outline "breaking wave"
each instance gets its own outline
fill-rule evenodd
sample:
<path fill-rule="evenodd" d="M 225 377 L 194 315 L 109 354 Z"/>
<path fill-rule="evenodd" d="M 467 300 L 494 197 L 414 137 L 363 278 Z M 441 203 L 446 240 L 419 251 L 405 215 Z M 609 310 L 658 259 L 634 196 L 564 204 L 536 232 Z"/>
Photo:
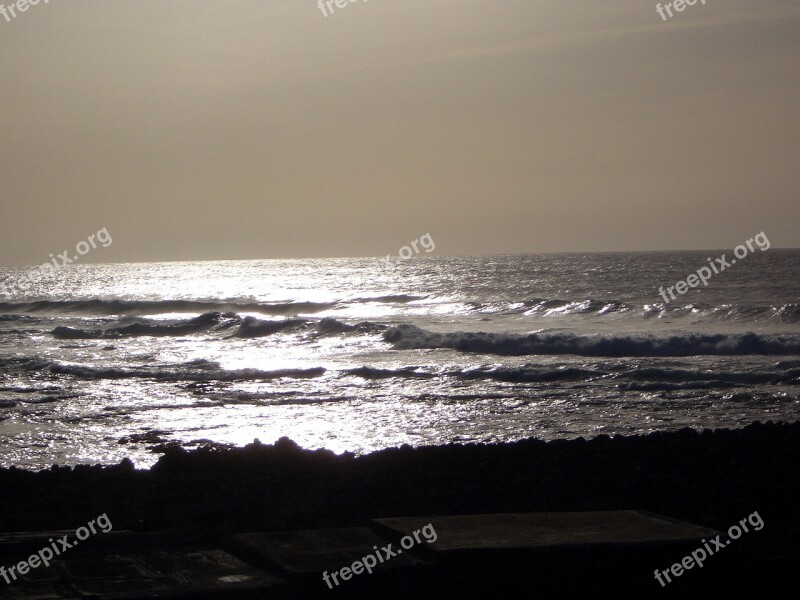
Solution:
<path fill-rule="evenodd" d="M 390 343 L 397 349 L 451 349 L 466 352 L 512 356 L 517 355 L 557 355 L 566 354 L 601 357 L 637 356 L 642 357 L 671 357 L 709 355 L 795 355 L 800 353 L 800 334 L 766 335 L 752 333 L 736 334 L 683 334 L 664 336 L 640 334 L 605 335 L 581 335 L 570 333 L 534 333 L 525 335 L 478 332 L 437 333 L 424 330 L 413 325 L 405 324 L 390 328 L 384 334 L 384 340 Z"/>
<path fill-rule="evenodd" d="M 385 330 L 386 326 L 365 322 L 353 325 L 347 324 L 332 318 L 317 320 L 291 318 L 270 320 L 260 319 L 250 316 L 242 317 L 234 313 L 226 313 L 210 312 L 191 319 L 164 322 L 142 319 L 122 326 L 93 328 L 79 328 L 68 326 L 59 326 L 52 330 L 52 335 L 59 339 L 71 340 L 114 339 L 130 337 L 165 337 L 204 334 L 217 334 L 222 337 L 249 339 L 265 337 L 284 332 L 305 332 L 315 337 L 319 337 L 346 334 L 367 334 Z"/>
<path fill-rule="evenodd" d="M 82 329 L 66 326 L 58 326 L 51 332 L 55 337 L 61 339 L 102 339 L 143 336 L 161 337 L 166 336 L 179 336 L 199 333 L 230 324 L 239 319 L 234 315 L 226 315 L 216 312 L 210 312 L 194 318 L 174 323 L 148 322 L 137 322 L 118 327 L 98 329 Z"/>

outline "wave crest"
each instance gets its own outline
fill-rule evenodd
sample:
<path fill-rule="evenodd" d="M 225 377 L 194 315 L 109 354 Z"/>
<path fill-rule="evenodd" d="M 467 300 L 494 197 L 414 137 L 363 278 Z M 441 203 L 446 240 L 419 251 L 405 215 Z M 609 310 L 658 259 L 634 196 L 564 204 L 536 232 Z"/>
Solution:
<path fill-rule="evenodd" d="M 135 322 L 128 325 L 103 329 L 82 329 L 65 326 L 56 327 L 52 332 L 55 337 L 61 339 L 111 339 L 127 337 L 146 336 L 163 337 L 195 334 L 230 324 L 239 319 L 235 315 L 216 312 L 209 312 L 194 318 L 174 323 Z"/>
<path fill-rule="evenodd" d="M 611 357 L 635 356 L 642 357 L 672 357 L 707 355 L 791 355 L 800 353 L 800 334 L 762 335 L 753 333 L 735 334 L 686 334 L 663 336 L 639 334 L 605 335 L 581 335 L 570 333 L 534 333 L 525 335 L 478 332 L 435 333 L 407 324 L 391 327 L 384 334 L 384 340 L 390 343 L 397 349 L 450 349 L 467 352 L 513 356 L 518 355 L 555 355 L 568 354 L 586 356 Z"/>

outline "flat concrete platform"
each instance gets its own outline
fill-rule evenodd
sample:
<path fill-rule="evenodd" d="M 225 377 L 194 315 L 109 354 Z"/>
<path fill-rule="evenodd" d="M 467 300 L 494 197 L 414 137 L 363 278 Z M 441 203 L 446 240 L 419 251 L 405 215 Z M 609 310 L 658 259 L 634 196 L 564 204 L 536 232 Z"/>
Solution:
<path fill-rule="evenodd" d="M 441 552 L 585 545 L 652 544 L 698 540 L 716 535 L 714 530 L 672 520 L 642 511 L 628 510 L 621 511 L 529 513 L 426 517 L 406 517 L 374 520 L 379 530 L 393 538 L 400 538 L 431 524 L 438 536 L 435 542 L 424 545 L 434 552 Z"/>
<path fill-rule="evenodd" d="M 323 571 L 335 571 L 350 565 L 355 561 L 366 555 L 375 553 L 374 547 L 379 548 L 387 544 L 387 540 L 368 527 L 354 527 L 328 529 L 265 533 L 252 533 L 233 536 L 224 540 L 223 545 L 232 552 L 257 564 L 275 567 L 286 575 L 295 576 L 310 575 L 319 578 Z M 397 557 L 381 565 L 382 568 L 391 569 L 415 567 L 421 562 L 417 559 L 407 554 Z"/>
<path fill-rule="evenodd" d="M 526 598 L 530 597 L 573 598 L 593 594 L 598 597 L 626 590 L 648 593 L 657 590 L 652 571 L 675 563 L 703 538 L 713 538 L 718 532 L 641 511 L 625 511 L 498 514 L 384 518 L 355 527 L 281 532 L 246 533 L 220 538 L 191 533 L 150 533 L 114 532 L 89 538 L 78 547 L 65 552 L 48 567 L 39 567 L 8 585 L 0 579 L 0 597 L 31 600 L 66 598 L 124 599 L 165 598 L 332 598 L 404 598 L 412 597 L 445 598 L 468 593 L 473 597 Z M 59 531 L 1 535 L 0 539 L 0 565 L 12 566 L 46 545 L 45 540 Z M 323 581 L 322 572 L 334 573 L 390 544 L 397 554 L 377 565 L 372 574 L 360 573 L 330 590 Z M 437 539 L 429 544 L 423 532 L 419 543 L 400 551 L 400 538 L 431 524 Z"/>
<path fill-rule="evenodd" d="M 281 587 L 285 582 L 278 576 L 264 572 L 219 549 L 185 548 L 162 548 L 144 552 L 79 555 L 54 561 L 48 568 L 40 567 L 8 585 L 0 581 L 5 588 L 1 593 L 4 598 L 48 599 L 53 598 L 106 598 L 110 599 L 170 597 L 244 597 L 256 592 L 264 593 Z"/>

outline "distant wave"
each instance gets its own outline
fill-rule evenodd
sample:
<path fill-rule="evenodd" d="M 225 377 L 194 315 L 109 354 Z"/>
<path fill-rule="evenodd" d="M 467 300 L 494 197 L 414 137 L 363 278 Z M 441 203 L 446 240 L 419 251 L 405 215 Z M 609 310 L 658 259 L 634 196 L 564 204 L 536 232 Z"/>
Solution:
<path fill-rule="evenodd" d="M 619 389 L 625 391 L 643 391 L 647 392 L 670 391 L 707 389 L 721 389 L 735 387 L 736 383 L 720 381 L 690 381 L 688 382 L 675 383 L 665 382 L 652 382 L 642 383 L 632 382 L 619 385 Z"/>
<path fill-rule="evenodd" d="M 535 298 L 522 301 L 500 301 L 483 303 L 475 302 L 467 303 L 468 309 L 475 313 L 505 315 L 521 314 L 536 317 L 625 315 L 632 317 L 649 319 L 658 318 L 691 318 L 695 320 L 723 321 L 727 320 L 742 321 L 775 321 L 783 323 L 800 323 L 800 304 L 793 303 L 770 306 L 745 305 L 741 306 L 726 304 L 716 306 L 699 303 L 679 304 L 657 303 L 637 306 L 617 299 L 602 300 L 589 298 L 575 300 Z"/>
<path fill-rule="evenodd" d="M 464 301 L 464 309 L 475 314 L 498 315 L 524 315 L 537 318 L 618 316 L 649 319 L 690 318 L 693 320 L 759 322 L 800 323 L 800 303 L 777 304 L 772 306 L 692 303 L 685 304 L 656 302 L 639 306 L 617 299 L 583 299 L 533 298 L 519 301 L 501 300 L 490 302 Z M 114 315 L 143 316 L 164 313 L 254 313 L 289 317 L 304 314 L 312 314 L 353 305 L 371 303 L 404 304 L 430 298 L 424 295 L 390 294 L 372 297 L 362 297 L 326 302 L 253 302 L 230 300 L 142 300 L 96 299 L 73 301 L 0 302 L 0 322 L 21 319 L 26 315 L 47 314 Z"/>
<path fill-rule="evenodd" d="M 568 381 L 586 381 L 592 378 L 608 376 L 605 372 L 587 369 L 569 368 L 562 368 L 550 369 L 528 365 L 518 368 L 500 368 L 494 367 L 450 370 L 439 372 L 420 371 L 417 367 L 407 367 L 396 369 L 387 369 L 364 366 L 358 368 L 346 370 L 345 375 L 360 377 L 366 379 L 386 379 L 393 378 L 426 379 L 436 377 L 451 377 L 464 380 L 490 380 L 506 382 L 545 382 Z"/>
<path fill-rule="evenodd" d="M 27 302 L 0 302 L 0 313 L 73 313 L 103 315 L 143 315 L 176 312 L 202 313 L 215 312 L 253 312 L 271 315 L 294 315 L 302 313 L 311 314 L 340 307 L 347 304 L 366 303 L 406 303 L 428 298 L 426 296 L 403 294 L 396 294 L 328 302 L 289 301 L 285 302 L 253 302 L 217 300 L 147 300 L 95 299 L 75 301 L 52 301 L 46 300 Z M 15 318 L 12 314 L 7 318 Z"/>
<path fill-rule="evenodd" d="M 344 323 L 332 318 L 317 320 L 292 318 L 269 320 L 248 316 L 243 318 L 235 313 L 226 313 L 210 312 L 194 318 L 167 322 L 142 319 L 123 326 L 95 328 L 79 328 L 67 326 L 59 326 L 53 329 L 51 333 L 55 338 L 68 340 L 115 339 L 129 337 L 160 337 L 181 336 L 197 334 L 217 334 L 221 337 L 250 339 L 264 337 L 284 332 L 306 332 L 315 337 L 319 337 L 344 334 L 367 334 L 385 330 L 386 326 L 365 322 L 354 325 Z"/>
<path fill-rule="evenodd" d="M 500 367 L 492 366 L 463 369 L 454 369 L 433 372 L 422 370 L 418 367 L 384 368 L 364 366 L 343 371 L 343 375 L 372 380 L 391 379 L 428 379 L 438 377 L 450 377 L 462 380 L 488 380 L 511 383 L 596 382 L 600 380 L 606 380 L 622 389 L 640 390 L 729 387 L 744 385 L 772 384 L 795 385 L 800 384 L 800 368 L 786 372 L 743 372 L 671 368 L 631 368 L 621 372 L 616 370 L 597 368 L 579 368 L 568 366 L 549 367 L 528 363 L 517 367 Z"/>
<path fill-rule="evenodd" d="M 624 391 L 666 391 L 688 389 L 719 389 L 769 385 L 800 386 L 800 365 L 776 363 L 770 368 L 763 366 L 757 370 L 742 370 L 741 366 L 697 368 L 688 361 L 685 366 L 659 366 L 647 367 L 615 362 L 579 367 L 569 364 L 544 365 L 532 363 L 511 367 L 489 365 L 477 367 L 443 368 L 434 365 L 393 367 L 362 366 L 334 372 L 341 377 L 355 377 L 367 380 L 429 380 L 492 381 L 511 384 L 585 384 L 613 386 Z M 49 373 L 87 380 L 147 379 L 164 382 L 183 382 L 202 383 L 271 380 L 282 378 L 303 379 L 320 377 L 329 372 L 322 367 L 269 370 L 253 369 L 225 370 L 218 362 L 202 359 L 170 364 L 110 366 L 106 367 L 46 360 L 38 357 L 22 358 L 11 356 L 0 356 L 0 369 L 6 373 Z M 14 395 L 7 398 L 19 402 L 18 394 L 62 395 L 66 392 L 56 385 L 0 385 L 0 391 Z"/>
<path fill-rule="evenodd" d="M 756 385 L 761 384 L 774 384 L 791 382 L 800 375 L 800 369 L 794 369 L 784 372 L 768 372 L 764 371 L 750 372 L 737 372 L 712 370 L 663 368 L 655 367 L 639 368 L 621 375 L 621 377 L 632 379 L 638 382 L 666 381 L 679 383 L 705 381 L 716 382 L 723 381 L 727 383 Z"/>
<path fill-rule="evenodd" d="M 75 313 L 106 315 L 143 315 L 176 312 L 202 313 L 255 312 L 278 315 L 292 315 L 300 313 L 313 313 L 337 307 L 338 303 L 294 302 L 273 303 L 263 302 L 196 301 L 186 300 L 115 300 L 94 299 L 82 301 L 39 301 L 23 303 L 0 302 L 0 312 L 11 313 L 38 313 L 42 312 Z"/>
<path fill-rule="evenodd" d="M 405 324 L 390 328 L 384 334 L 384 339 L 398 349 L 434 349 L 445 348 L 468 352 L 502 355 L 556 355 L 567 354 L 605 357 L 646 356 L 745 355 L 790 355 L 800 353 L 800 334 L 770 335 L 761 335 L 753 333 L 737 334 L 682 334 L 662 337 L 642 334 L 602 335 L 580 335 L 569 333 L 535 333 L 526 335 L 476 332 L 437 333 L 426 331 L 412 325 Z"/>
<path fill-rule="evenodd" d="M 165 365 L 150 367 L 112 368 L 101 368 L 82 365 L 55 363 L 50 366 L 51 373 L 74 376 L 78 378 L 94 380 L 107 379 L 148 379 L 171 382 L 239 381 L 268 380 L 283 378 L 310 378 L 319 377 L 325 374 L 326 369 L 321 367 L 302 369 L 286 369 L 267 371 L 255 369 L 226 370 L 190 363 L 179 365 Z"/>
<path fill-rule="evenodd" d="M 546 382 L 569 381 L 587 381 L 593 378 L 606 377 L 609 373 L 597 370 L 573 368 L 544 368 L 530 364 L 516 368 L 486 367 L 448 370 L 433 372 L 421 370 L 417 367 L 405 367 L 393 369 L 364 366 L 343 371 L 342 375 L 359 377 L 364 379 L 375 380 L 396 378 L 407 379 L 428 379 L 438 377 L 450 377 L 465 380 L 491 380 L 505 382 Z"/>
<path fill-rule="evenodd" d="M 534 382 L 587 381 L 608 376 L 605 372 L 591 369 L 573 368 L 543 368 L 530 365 L 517 368 L 479 368 L 453 374 L 459 378 L 467 380 L 482 379 L 489 379 L 504 382 Z"/>
<path fill-rule="evenodd" d="M 541 314 L 546 316 L 560 314 L 606 314 L 620 312 L 630 311 L 633 307 L 620 300 L 599 300 L 591 299 L 569 301 L 565 300 L 551 299 L 537 299 L 525 302 L 526 307 L 525 314 L 534 315 Z"/>
<path fill-rule="evenodd" d="M 394 295 L 386 295 L 374 297 L 365 297 L 347 301 L 349 302 L 356 303 L 365 303 L 369 302 L 382 303 L 405 303 L 427 299 L 429 296 L 424 296 L 404 294 L 396 294 Z"/>
<path fill-rule="evenodd" d="M 772 308 L 773 314 L 769 317 L 782 321 L 795 323 L 800 321 L 800 304 L 795 303 L 791 303 Z"/>
<path fill-rule="evenodd" d="M 0 314 L 0 322 L 36 322 L 40 320 L 35 317 L 27 315 L 6 315 Z"/>
<path fill-rule="evenodd" d="M 644 318 L 691 317 L 696 320 L 745 321 L 776 321 L 782 323 L 800 323 L 800 305 L 793 303 L 770 306 L 742 305 L 723 304 L 715 306 L 699 303 L 693 303 L 685 305 L 666 305 L 662 303 L 644 306 Z"/>
<path fill-rule="evenodd" d="M 0 369 L 5 372 L 22 372 L 43 370 L 48 367 L 50 363 L 43 359 L 35 357 L 14 357 L 0 357 Z"/>
<path fill-rule="evenodd" d="M 598 300 L 594 299 L 574 300 L 535 298 L 530 300 L 518 301 L 500 301 L 485 303 L 474 302 L 470 303 L 470 307 L 474 312 L 492 314 L 523 314 L 534 316 L 577 315 L 604 314 L 629 311 L 635 307 L 618 300 Z"/>
<path fill-rule="evenodd" d="M 345 375 L 358 377 L 370 380 L 377 380 L 395 378 L 431 378 L 436 375 L 433 373 L 419 371 L 415 368 L 411 367 L 396 369 L 387 369 L 364 366 L 356 368 L 345 370 L 343 374 Z"/>

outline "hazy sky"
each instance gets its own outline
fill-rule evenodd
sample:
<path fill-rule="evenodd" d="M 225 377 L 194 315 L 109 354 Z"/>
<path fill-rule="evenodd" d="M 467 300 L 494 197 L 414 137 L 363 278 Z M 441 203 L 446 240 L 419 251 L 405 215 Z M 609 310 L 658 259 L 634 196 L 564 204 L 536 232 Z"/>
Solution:
<path fill-rule="evenodd" d="M 800 247 L 800 7 L 797 0 L 706 0 L 663 22 L 651 0 L 359 0 L 325 18 L 314 0 L 49 0 L 10 21 L 0 16 L 0 264 L 38 264 L 106 226 L 114 243 L 84 260 L 125 261 L 397 254 L 399 247 L 430 231 L 440 254 L 716 248 L 730 248 L 764 230 L 775 247 Z"/>

